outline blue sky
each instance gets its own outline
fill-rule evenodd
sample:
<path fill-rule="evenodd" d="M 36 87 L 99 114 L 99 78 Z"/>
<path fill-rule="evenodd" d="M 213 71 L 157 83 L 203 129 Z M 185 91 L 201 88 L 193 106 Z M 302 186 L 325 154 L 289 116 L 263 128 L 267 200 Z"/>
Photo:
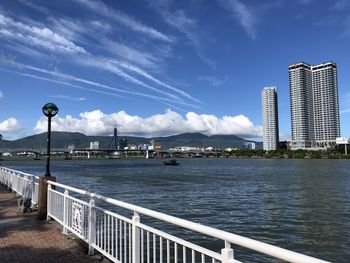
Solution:
<path fill-rule="evenodd" d="M 126 1 L 76 0 L 59 1 L 29 0 L 0 1 L 0 131 L 5 139 L 13 139 L 46 131 L 46 121 L 40 109 L 47 102 L 54 102 L 60 109 L 58 116 L 53 119 L 53 130 L 80 132 L 93 135 L 110 135 L 116 125 L 122 134 L 148 136 L 177 134 L 184 132 L 201 132 L 207 134 L 233 134 L 261 140 L 261 90 L 266 86 L 277 86 L 279 98 L 279 120 L 282 139 L 290 139 L 290 115 L 288 69 L 289 64 L 302 61 L 312 64 L 334 61 L 338 66 L 339 95 L 342 136 L 350 136 L 350 61 L 349 57 L 350 35 L 350 0 L 271 0 L 267 1 L 239 0 L 190 0 L 186 1 L 164 0 L 130 0 Z"/>

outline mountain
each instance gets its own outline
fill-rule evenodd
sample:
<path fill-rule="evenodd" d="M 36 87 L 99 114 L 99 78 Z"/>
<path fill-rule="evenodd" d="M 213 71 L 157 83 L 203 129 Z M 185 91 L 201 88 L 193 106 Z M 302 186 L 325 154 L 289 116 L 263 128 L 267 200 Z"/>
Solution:
<path fill-rule="evenodd" d="M 233 148 L 243 148 L 245 143 L 249 141 L 234 135 L 217 135 L 209 136 L 199 133 L 186 133 L 165 137 L 158 137 L 150 138 L 127 136 L 117 136 L 120 138 L 127 139 L 129 144 L 136 144 L 136 145 L 149 143 L 153 140 L 162 145 L 162 149 L 172 148 L 176 146 L 186 146 L 211 147 L 223 149 L 228 147 Z M 95 141 L 99 141 L 99 145 L 101 149 L 108 149 L 112 140 L 112 136 L 88 136 L 81 133 L 61 132 L 52 132 L 51 137 L 51 148 L 65 148 L 69 145 L 73 145 L 77 148 L 87 148 L 90 146 L 90 142 Z M 4 140 L 0 141 L 0 148 L 26 148 L 28 149 L 33 148 L 37 149 L 46 148 L 47 133 L 38 134 L 12 141 L 8 141 Z M 256 142 L 257 148 L 262 148 L 262 142 Z"/>

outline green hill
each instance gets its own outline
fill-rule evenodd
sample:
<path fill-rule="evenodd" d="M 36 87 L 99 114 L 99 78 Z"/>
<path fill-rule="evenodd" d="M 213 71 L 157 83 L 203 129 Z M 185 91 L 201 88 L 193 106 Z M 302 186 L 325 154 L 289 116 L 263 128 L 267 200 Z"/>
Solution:
<path fill-rule="evenodd" d="M 178 146 L 186 146 L 211 147 L 223 149 L 228 147 L 233 148 L 243 148 L 245 143 L 249 141 L 234 135 L 219 135 L 209 136 L 198 133 L 186 133 L 165 137 L 158 137 L 150 138 L 126 136 L 119 136 L 119 138 L 127 139 L 129 144 L 136 144 L 136 145 L 149 143 L 153 140 L 162 145 L 162 149 L 172 148 Z M 69 145 L 73 145 L 77 148 L 88 148 L 91 141 L 98 141 L 101 149 L 108 149 L 112 139 L 112 136 L 88 136 L 80 133 L 62 132 L 52 132 L 51 139 L 51 148 L 65 148 Z M 8 141 L 4 140 L 0 141 L 0 148 L 36 148 L 34 149 L 46 148 L 47 133 L 38 134 L 12 141 Z M 262 144 L 261 142 L 256 142 L 257 148 L 261 148 Z"/>

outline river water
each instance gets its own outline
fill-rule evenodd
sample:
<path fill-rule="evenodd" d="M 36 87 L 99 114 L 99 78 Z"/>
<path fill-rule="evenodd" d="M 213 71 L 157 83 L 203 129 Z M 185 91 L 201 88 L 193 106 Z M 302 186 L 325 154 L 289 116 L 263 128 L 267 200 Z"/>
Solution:
<path fill-rule="evenodd" d="M 248 237 L 333 262 L 350 262 L 350 160 L 244 159 L 202 159 L 179 159 L 180 166 L 164 166 L 162 160 L 152 159 L 87 160 L 53 160 L 51 172 L 59 182 L 158 211 Z M 45 161 L 3 161 L 1 165 L 37 175 L 44 175 Z M 250 253 L 243 249 L 234 247 L 237 259 L 247 262 L 279 262 Z M 200 239 L 195 235 L 187 235 L 188 240 L 219 250 L 224 245 L 208 239 Z"/>

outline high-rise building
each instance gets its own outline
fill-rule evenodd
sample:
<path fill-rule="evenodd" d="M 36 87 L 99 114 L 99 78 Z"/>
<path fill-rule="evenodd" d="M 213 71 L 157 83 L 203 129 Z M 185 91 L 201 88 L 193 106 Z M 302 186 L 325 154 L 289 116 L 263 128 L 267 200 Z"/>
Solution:
<path fill-rule="evenodd" d="M 312 67 L 313 100 L 314 112 L 315 136 L 316 146 L 322 148 L 334 147 L 336 143 L 336 138 L 340 136 L 339 106 L 337 75 L 337 68 L 336 63 L 332 62 L 317 65 Z"/>
<path fill-rule="evenodd" d="M 337 67 L 334 62 L 330 62 L 313 66 L 302 62 L 300 63 L 289 65 L 290 98 L 291 102 L 291 120 L 292 136 L 291 149 L 325 148 L 334 147 L 336 138 L 340 136 L 338 92 L 337 75 Z"/>
<path fill-rule="evenodd" d="M 277 87 L 265 87 L 262 92 L 262 112 L 263 134 L 263 149 L 267 151 L 274 150 L 278 149 L 279 141 L 278 115 L 277 91 Z"/>
<path fill-rule="evenodd" d="M 298 149 L 311 148 L 315 146 L 314 143 L 313 103 L 312 82 L 312 73 L 311 66 L 307 64 L 303 63 L 289 65 L 290 98 L 291 102 L 291 120 L 292 138 L 291 149 Z"/>

